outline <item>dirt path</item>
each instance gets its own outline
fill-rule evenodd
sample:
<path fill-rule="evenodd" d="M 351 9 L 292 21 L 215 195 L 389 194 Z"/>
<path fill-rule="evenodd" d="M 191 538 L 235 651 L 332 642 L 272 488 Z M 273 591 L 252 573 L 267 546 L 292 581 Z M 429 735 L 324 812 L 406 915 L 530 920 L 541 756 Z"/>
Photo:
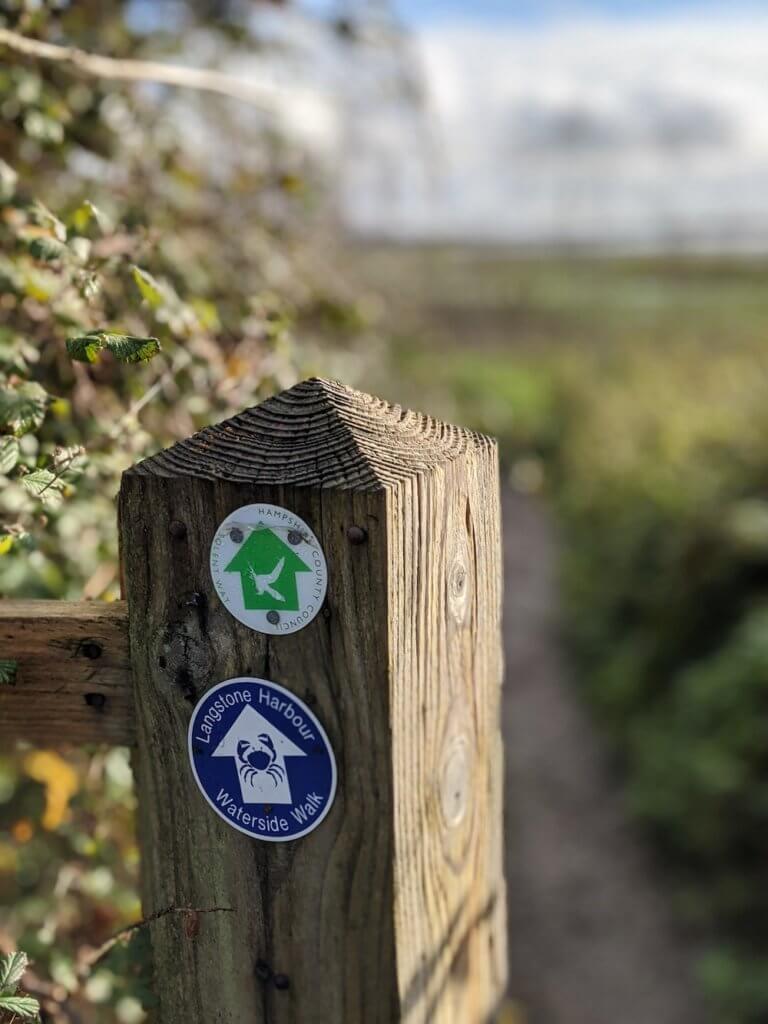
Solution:
<path fill-rule="evenodd" d="M 550 519 L 540 505 L 530 499 L 507 495 L 504 504 L 506 597 L 505 620 L 507 675 L 504 704 L 506 752 L 507 873 L 510 923 L 511 995 L 525 1008 L 527 1024 L 703 1024 L 708 1020 L 691 980 L 692 954 L 670 919 L 661 890 L 641 844 L 627 825 L 615 785 L 602 762 L 600 742 L 570 687 L 558 647 L 554 539 Z"/>

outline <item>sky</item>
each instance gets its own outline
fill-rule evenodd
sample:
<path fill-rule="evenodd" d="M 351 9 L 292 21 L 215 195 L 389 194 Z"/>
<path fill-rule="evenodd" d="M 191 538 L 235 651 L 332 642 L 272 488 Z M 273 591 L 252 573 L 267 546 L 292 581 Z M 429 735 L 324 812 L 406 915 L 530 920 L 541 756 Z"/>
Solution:
<path fill-rule="evenodd" d="M 405 34 L 361 34 L 353 47 L 326 24 L 289 8 L 259 7 L 259 25 L 291 45 L 214 55 L 197 35 L 187 41 L 188 62 L 203 65 L 215 59 L 224 69 L 257 82 L 283 127 L 327 162 L 346 224 L 357 233 L 408 240 L 473 240 L 530 248 L 570 247 L 615 251 L 768 251 L 768 0 L 395 0 Z M 301 0 L 305 8 L 325 14 L 376 6 L 378 0 Z M 382 46 L 381 39 L 401 39 L 400 47 Z"/>
<path fill-rule="evenodd" d="M 526 246 L 570 246 L 651 249 L 768 249 L 768 3 L 637 0 L 585 0 L 569 3 L 546 0 L 399 0 L 401 15 L 411 31 L 410 48 L 425 99 L 420 113 L 406 110 L 404 104 L 359 90 L 356 132 L 345 138 L 343 188 L 349 222 L 357 231 L 409 238 L 468 238 Z"/>
<path fill-rule="evenodd" d="M 728 3 L 721 0 L 397 0 L 397 10 L 406 22 L 417 25 L 449 19 L 478 22 L 539 23 L 556 19 L 571 19 L 597 15 L 626 18 L 640 18 L 650 16 L 663 16 L 681 12 L 726 11 L 738 7 L 755 9 L 760 6 L 756 2 L 749 5 L 737 0 Z"/>

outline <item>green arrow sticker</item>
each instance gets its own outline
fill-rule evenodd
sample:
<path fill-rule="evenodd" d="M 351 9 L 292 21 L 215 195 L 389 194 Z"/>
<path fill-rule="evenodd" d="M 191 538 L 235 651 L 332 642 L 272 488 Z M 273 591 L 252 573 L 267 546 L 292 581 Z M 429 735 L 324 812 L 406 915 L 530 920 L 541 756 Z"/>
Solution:
<path fill-rule="evenodd" d="M 211 574 L 218 595 L 231 613 L 250 628 L 273 635 L 294 632 L 308 624 L 317 614 L 325 597 L 327 582 L 327 566 L 318 540 L 307 524 L 292 512 L 274 505 L 262 504 L 244 506 L 231 513 L 217 529 L 211 548 Z"/>
<path fill-rule="evenodd" d="M 311 572 L 310 568 L 276 532 L 260 524 L 244 541 L 240 549 L 225 568 L 226 572 L 236 573 L 240 576 L 244 606 L 247 610 L 264 609 L 299 611 L 298 574 Z"/>

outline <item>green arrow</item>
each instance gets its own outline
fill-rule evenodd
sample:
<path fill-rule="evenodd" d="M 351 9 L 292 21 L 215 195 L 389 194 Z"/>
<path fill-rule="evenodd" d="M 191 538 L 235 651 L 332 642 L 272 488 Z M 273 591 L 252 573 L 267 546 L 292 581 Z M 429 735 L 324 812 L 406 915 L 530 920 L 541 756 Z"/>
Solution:
<path fill-rule="evenodd" d="M 248 610 L 274 610 L 299 611 L 297 574 L 312 571 L 290 546 L 272 530 L 261 526 L 252 531 L 237 553 L 225 568 L 226 572 L 240 573 L 244 607 Z"/>

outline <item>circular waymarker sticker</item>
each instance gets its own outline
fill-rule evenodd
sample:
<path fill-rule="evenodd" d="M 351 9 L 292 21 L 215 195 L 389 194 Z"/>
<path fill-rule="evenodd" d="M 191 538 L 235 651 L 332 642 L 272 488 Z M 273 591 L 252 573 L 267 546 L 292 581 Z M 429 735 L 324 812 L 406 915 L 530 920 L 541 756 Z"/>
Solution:
<path fill-rule="evenodd" d="M 195 707 L 188 732 L 189 755 L 195 779 L 211 808 L 232 827 L 253 837 L 277 843 L 297 839 L 314 830 L 327 815 L 335 796 L 337 775 L 335 759 L 327 735 L 313 713 L 302 701 L 278 684 L 257 678 L 239 677 L 222 682 L 208 691 Z"/>
<path fill-rule="evenodd" d="M 231 614 L 253 630 L 274 635 L 294 633 L 310 623 L 321 608 L 327 588 L 327 565 L 317 537 L 303 520 L 288 510 L 269 504 L 251 504 L 235 510 L 219 525 L 211 545 L 210 564 L 212 579 L 218 595 Z"/>

